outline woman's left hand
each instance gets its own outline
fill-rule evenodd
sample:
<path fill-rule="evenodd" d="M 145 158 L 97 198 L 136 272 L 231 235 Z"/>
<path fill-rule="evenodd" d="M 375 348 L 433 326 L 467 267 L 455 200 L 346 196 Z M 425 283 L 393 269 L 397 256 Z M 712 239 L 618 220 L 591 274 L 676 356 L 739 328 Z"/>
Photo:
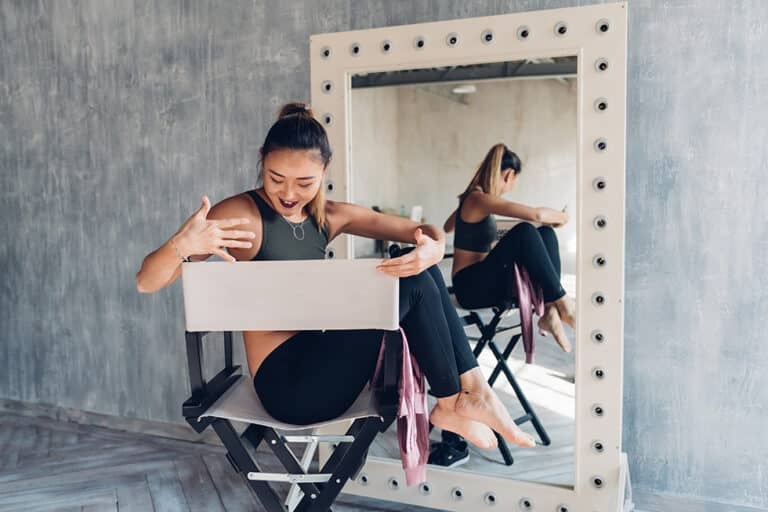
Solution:
<path fill-rule="evenodd" d="M 417 228 L 413 235 L 416 242 L 416 248 L 405 255 L 383 261 L 376 269 L 390 275 L 397 277 L 406 277 L 416 275 L 442 260 L 444 253 L 444 243 L 439 242 L 428 236 L 423 233 L 421 228 Z"/>

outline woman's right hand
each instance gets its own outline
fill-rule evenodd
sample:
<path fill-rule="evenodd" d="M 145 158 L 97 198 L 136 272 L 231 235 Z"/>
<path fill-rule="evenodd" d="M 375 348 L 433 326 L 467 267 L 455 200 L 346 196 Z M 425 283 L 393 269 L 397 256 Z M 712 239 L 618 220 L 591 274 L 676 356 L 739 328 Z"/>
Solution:
<path fill-rule="evenodd" d="M 555 228 L 563 227 L 569 220 L 569 216 L 565 207 L 562 212 L 549 208 L 541 207 L 537 209 L 538 219 L 542 224 L 549 225 Z"/>
<path fill-rule="evenodd" d="M 230 229 L 236 226 L 247 224 L 251 222 L 249 218 L 232 218 L 216 220 L 206 219 L 211 207 L 209 198 L 204 195 L 202 199 L 202 205 L 199 210 L 189 217 L 172 239 L 182 257 L 188 257 L 192 255 L 203 255 L 216 254 L 226 261 L 235 262 L 235 258 L 224 250 L 225 247 L 246 248 L 252 247 L 252 242 L 243 240 L 253 239 L 256 235 L 251 231 Z"/>

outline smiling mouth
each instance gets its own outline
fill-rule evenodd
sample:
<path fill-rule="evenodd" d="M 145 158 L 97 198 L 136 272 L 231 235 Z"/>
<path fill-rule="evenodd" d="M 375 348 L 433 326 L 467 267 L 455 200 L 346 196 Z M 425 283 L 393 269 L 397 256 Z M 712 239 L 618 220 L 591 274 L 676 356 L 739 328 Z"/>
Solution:
<path fill-rule="evenodd" d="M 279 200 L 281 204 L 284 208 L 290 209 L 294 207 L 298 204 L 298 201 L 289 202 L 282 199 L 279 199 Z"/>

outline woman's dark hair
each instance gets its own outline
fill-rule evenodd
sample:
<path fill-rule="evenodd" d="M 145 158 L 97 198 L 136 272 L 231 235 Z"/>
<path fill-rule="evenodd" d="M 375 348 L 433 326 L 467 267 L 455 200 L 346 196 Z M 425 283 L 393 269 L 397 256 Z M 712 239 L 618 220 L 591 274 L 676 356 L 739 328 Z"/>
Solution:
<path fill-rule="evenodd" d="M 261 149 L 261 169 L 264 160 L 269 153 L 278 150 L 284 149 L 316 152 L 318 159 L 322 164 L 324 169 L 328 166 L 332 156 L 332 152 L 325 129 L 315 118 L 309 105 L 298 102 L 285 104 L 280 110 L 277 120 L 269 130 Z M 309 203 L 309 213 L 315 220 L 321 229 L 326 227 L 324 188 L 322 184 L 314 199 Z"/>
<path fill-rule="evenodd" d="M 520 159 L 517 154 L 513 152 L 503 144 L 501 143 L 495 145 L 490 149 L 477 169 L 467 188 L 459 197 L 464 198 L 478 186 L 486 193 L 494 195 L 500 195 L 501 187 L 501 177 L 503 172 L 511 168 L 516 175 L 521 172 L 522 168 Z"/>
<path fill-rule="evenodd" d="M 520 173 L 522 169 L 520 159 L 517 154 L 509 150 L 505 145 L 501 165 L 501 170 L 502 172 L 508 169 L 512 169 L 516 175 Z"/>

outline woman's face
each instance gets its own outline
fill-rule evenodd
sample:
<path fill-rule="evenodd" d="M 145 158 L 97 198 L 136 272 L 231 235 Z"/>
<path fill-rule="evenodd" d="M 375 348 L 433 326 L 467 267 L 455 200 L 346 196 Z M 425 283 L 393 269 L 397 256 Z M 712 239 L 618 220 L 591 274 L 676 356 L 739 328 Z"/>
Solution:
<path fill-rule="evenodd" d="M 278 213 L 285 217 L 297 219 L 303 215 L 303 209 L 317 194 L 322 183 L 325 171 L 318 152 L 314 150 L 302 150 L 280 149 L 270 152 L 263 160 L 263 176 L 264 190 Z"/>

